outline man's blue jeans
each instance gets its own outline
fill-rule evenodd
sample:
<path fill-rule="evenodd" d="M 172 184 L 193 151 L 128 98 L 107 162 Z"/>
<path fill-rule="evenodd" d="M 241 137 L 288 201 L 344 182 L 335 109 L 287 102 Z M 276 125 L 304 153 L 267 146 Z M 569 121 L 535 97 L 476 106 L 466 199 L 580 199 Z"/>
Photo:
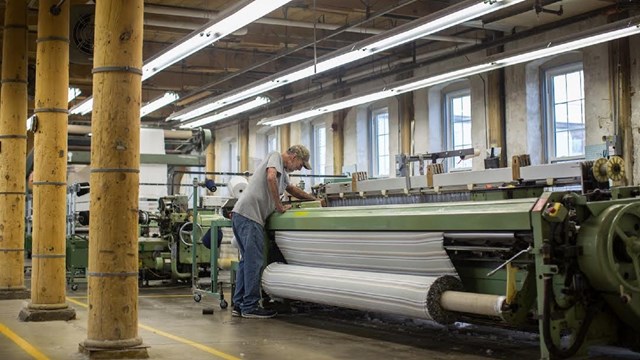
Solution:
<path fill-rule="evenodd" d="M 260 288 L 260 274 L 263 263 L 264 233 L 264 228 L 259 224 L 237 213 L 233 213 L 232 220 L 232 227 L 235 238 L 240 251 L 241 257 L 238 267 L 236 279 L 235 290 L 233 297 L 234 306 L 239 306 L 242 312 L 248 312 L 257 308 L 261 297 Z"/>

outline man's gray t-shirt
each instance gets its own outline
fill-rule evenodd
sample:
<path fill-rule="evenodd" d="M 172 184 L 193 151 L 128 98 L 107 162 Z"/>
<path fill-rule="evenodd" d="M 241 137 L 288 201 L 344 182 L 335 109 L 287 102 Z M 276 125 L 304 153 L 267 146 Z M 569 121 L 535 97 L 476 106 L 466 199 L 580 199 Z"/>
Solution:
<path fill-rule="evenodd" d="M 266 218 L 275 211 L 275 203 L 271 196 L 267 182 L 267 169 L 272 166 L 277 172 L 277 185 L 279 195 L 282 195 L 289 184 L 289 176 L 284 170 L 282 158 L 281 154 L 277 152 L 272 152 L 258 165 L 248 184 L 233 209 L 233 211 L 264 226 Z"/>

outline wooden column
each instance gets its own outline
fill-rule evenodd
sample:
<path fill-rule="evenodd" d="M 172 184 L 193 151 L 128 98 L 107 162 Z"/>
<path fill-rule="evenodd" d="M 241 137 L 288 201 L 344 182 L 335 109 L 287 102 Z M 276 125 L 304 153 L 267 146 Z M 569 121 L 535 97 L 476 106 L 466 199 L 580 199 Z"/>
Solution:
<path fill-rule="evenodd" d="M 333 151 L 333 163 L 334 175 L 341 175 L 344 162 L 344 122 L 347 112 L 346 110 L 341 110 L 333 112 L 333 120 L 331 126 L 332 133 Z"/>
<path fill-rule="evenodd" d="M 280 144 L 281 146 L 281 152 L 284 152 L 288 150 L 291 145 L 291 135 L 290 124 L 285 124 L 278 127 Z"/>
<path fill-rule="evenodd" d="M 413 91 L 408 93 L 405 93 L 398 96 L 398 104 L 400 136 L 400 151 L 405 154 L 412 154 L 411 143 L 411 125 L 415 117 L 415 113 L 413 101 Z"/>
<path fill-rule="evenodd" d="M 0 299 L 23 299 L 31 297 L 24 284 L 25 188 L 26 145 L 27 139 L 25 124 L 27 114 L 27 0 L 6 0 L 3 37 L 2 76 L 0 102 Z"/>
<path fill-rule="evenodd" d="M 249 131 L 248 120 L 241 120 L 239 126 L 239 142 L 240 164 L 239 170 L 242 172 L 249 170 Z"/>
<path fill-rule="evenodd" d="M 631 119 L 631 85 L 630 81 L 631 77 L 629 38 L 623 38 L 610 42 L 609 61 L 613 80 L 612 85 L 613 102 L 614 112 L 617 116 L 617 133 L 620 138 L 622 146 L 622 150 L 620 154 L 623 158 L 624 162 L 626 179 L 626 184 L 634 184 L 633 173 L 633 163 L 635 160 L 634 153 L 635 155 Z"/>
<path fill-rule="evenodd" d="M 493 147 L 501 147 L 500 167 L 504 167 L 508 166 L 507 158 L 505 104 L 505 90 L 504 69 L 498 69 L 487 73 L 486 91 L 487 123 L 487 139 L 488 151 Z M 498 54 L 504 52 L 504 48 L 501 46 L 487 50 L 487 56 Z M 495 39 L 505 36 L 500 32 L 492 31 L 487 34 Z"/>
<path fill-rule="evenodd" d="M 341 175 L 344 164 L 344 125 L 345 119 L 348 113 L 349 109 L 344 109 L 334 112 L 331 126 L 333 147 L 333 163 L 334 175 Z M 351 93 L 350 88 L 344 88 L 334 92 L 334 99 L 340 98 L 348 95 Z"/>
<path fill-rule="evenodd" d="M 215 172 L 215 138 L 212 137 L 211 141 L 208 145 L 206 149 L 205 160 L 205 172 Z M 215 175 L 206 175 L 206 178 L 213 179 L 215 179 Z"/>
<path fill-rule="evenodd" d="M 504 102 L 505 97 L 504 78 L 504 69 L 498 69 L 487 73 L 487 89 L 486 94 L 487 98 L 488 134 L 488 151 L 492 147 L 501 147 L 500 167 L 507 166 L 506 157 L 506 124 Z"/>
<path fill-rule="evenodd" d="M 147 350 L 138 334 L 138 205 L 140 154 L 140 121 L 143 25 L 143 0 L 112 0 L 96 2 L 93 81 L 93 96 L 91 160 L 90 237 L 88 273 L 88 336 L 80 346 L 80 350 L 91 357 L 94 353 L 104 357 L 132 358 L 148 357 Z"/>
<path fill-rule="evenodd" d="M 36 66 L 35 113 L 39 121 L 34 136 L 33 216 L 31 301 L 20 313 L 20 320 L 27 321 L 66 320 L 75 318 L 75 311 L 65 303 L 66 268 L 65 263 L 66 233 L 67 146 L 69 41 L 69 2 L 64 2 L 58 7 L 59 0 L 42 0 L 39 4 L 38 18 Z"/>

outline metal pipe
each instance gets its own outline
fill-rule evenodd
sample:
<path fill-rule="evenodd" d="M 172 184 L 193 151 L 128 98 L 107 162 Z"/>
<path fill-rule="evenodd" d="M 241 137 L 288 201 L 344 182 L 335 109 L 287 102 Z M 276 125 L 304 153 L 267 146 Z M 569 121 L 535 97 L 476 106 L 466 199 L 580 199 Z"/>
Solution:
<path fill-rule="evenodd" d="M 198 9 L 194 9 L 173 7 L 151 4 L 145 4 L 145 13 L 186 17 L 205 19 L 213 19 L 220 13 L 217 11 L 205 11 Z M 293 27 L 311 29 L 332 30 L 337 30 L 343 27 L 343 25 L 297 21 L 288 19 L 270 18 L 264 18 L 257 19 L 254 23 L 269 25 Z M 463 43 L 477 44 L 479 40 L 461 37 L 440 35 L 430 35 L 424 37 L 424 39 L 438 41 L 456 42 Z M 180 28 L 184 26 L 190 30 L 192 25 L 194 30 L 200 27 L 183 21 L 179 22 L 173 22 L 145 19 L 146 25 Z M 346 29 L 343 31 L 361 34 L 369 34 L 373 35 L 382 33 L 388 31 L 380 29 L 356 26 Z"/>

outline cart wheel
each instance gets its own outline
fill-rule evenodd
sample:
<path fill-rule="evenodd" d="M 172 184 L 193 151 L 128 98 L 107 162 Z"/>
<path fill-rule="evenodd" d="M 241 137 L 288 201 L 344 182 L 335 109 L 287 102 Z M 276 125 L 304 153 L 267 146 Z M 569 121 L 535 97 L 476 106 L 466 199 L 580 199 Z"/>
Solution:
<path fill-rule="evenodd" d="M 76 291 L 78 289 L 78 285 L 77 284 L 73 284 L 72 286 L 71 284 L 71 289 L 72 291 Z"/>
<path fill-rule="evenodd" d="M 195 302 L 200 302 L 202 298 L 201 294 L 197 293 L 198 294 L 194 294 L 193 298 Z"/>
<path fill-rule="evenodd" d="M 228 306 L 228 304 L 226 300 L 222 299 L 220 302 L 220 308 L 222 309 L 226 309 Z"/>

